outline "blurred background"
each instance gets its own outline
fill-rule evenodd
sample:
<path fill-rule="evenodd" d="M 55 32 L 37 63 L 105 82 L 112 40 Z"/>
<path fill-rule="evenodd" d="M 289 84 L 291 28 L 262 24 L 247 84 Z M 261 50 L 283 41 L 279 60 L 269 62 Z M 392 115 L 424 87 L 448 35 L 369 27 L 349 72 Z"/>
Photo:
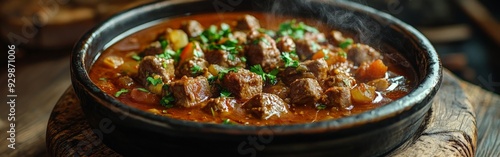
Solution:
<path fill-rule="evenodd" d="M 69 57 L 71 49 L 80 36 L 94 25 L 118 12 L 154 0 L 1 0 L 0 5 L 0 19 L 2 23 L 0 27 L 0 47 L 2 60 L 7 61 L 8 44 L 19 44 L 16 48 L 16 92 L 19 96 L 16 109 L 21 125 L 18 125 L 18 149 L 12 151 L 5 147 L 7 141 L 0 140 L 0 156 L 46 156 L 45 143 L 45 133 L 47 121 L 53 107 L 63 92 L 70 86 L 69 63 Z M 423 33 L 434 45 L 441 58 L 443 66 L 464 80 L 480 86 L 489 91 L 500 93 L 500 2 L 495 0 L 351 0 L 359 3 L 370 6 L 390 14 L 413 26 Z M 0 82 L 7 82 L 6 66 L 1 66 L 1 75 Z M 8 123 L 5 118 L 0 118 L 0 130 L 6 130 Z M 4 105 L 0 107 L 0 115 L 7 115 L 8 109 Z M 3 89 L 0 94 L 5 96 L 8 92 Z M 5 139 L 5 134 L 0 134 L 1 139 Z"/>

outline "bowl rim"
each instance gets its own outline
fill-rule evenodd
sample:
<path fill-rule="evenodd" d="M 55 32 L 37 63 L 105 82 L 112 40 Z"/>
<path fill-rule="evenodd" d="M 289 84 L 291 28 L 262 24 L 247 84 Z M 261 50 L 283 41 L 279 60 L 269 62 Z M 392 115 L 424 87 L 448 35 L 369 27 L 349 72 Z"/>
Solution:
<path fill-rule="evenodd" d="M 347 1 L 332 1 L 310 0 L 335 6 L 358 13 L 373 19 L 383 20 L 403 31 L 404 35 L 415 41 L 422 50 L 428 60 L 427 73 L 416 87 L 409 93 L 401 98 L 380 107 L 361 113 L 336 119 L 305 123 L 281 125 L 266 125 L 262 126 L 248 125 L 227 125 L 211 123 L 203 123 L 177 119 L 164 116 L 158 116 L 122 103 L 113 97 L 99 89 L 90 79 L 85 66 L 85 57 L 88 52 L 91 44 L 96 42 L 101 33 L 116 22 L 139 14 L 143 14 L 149 11 L 177 4 L 197 2 L 204 0 L 193 0 L 175 1 L 158 1 L 138 6 L 119 13 L 111 17 L 97 25 L 84 34 L 75 45 L 72 51 L 70 64 L 73 87 L 78 84 L 84 87 L 84 90 L 94 98 L 102 100 L 110 104 L 98 104 L 115 111 L 122 111 L 127 113 L 127 116 L 142 121 L 164 128 L 170 128 L 183 129 L 186 131 L 193 131 L 232 134 L 255 134 L 264 129 L 271 130 L 273 134 L 294 134 L 299 133 L 303 134 L 312 133 L 325 132 L 325 130 L 340 130 L 368 123 L 372 123 L 396 116 L 399 114 L 409 110 L 429 97 L 433 98 L 437 90 L 440 86 L 442 78 L 442 67 L 437 53 L 431 43 L 421 33 L 411 26 L 388 14 L 358 3 Z M 102 51 L 92 59 L 92 65 L 102 52 Z M 183 126 L 183 128 L 177 128 L 177 126 Z"/>

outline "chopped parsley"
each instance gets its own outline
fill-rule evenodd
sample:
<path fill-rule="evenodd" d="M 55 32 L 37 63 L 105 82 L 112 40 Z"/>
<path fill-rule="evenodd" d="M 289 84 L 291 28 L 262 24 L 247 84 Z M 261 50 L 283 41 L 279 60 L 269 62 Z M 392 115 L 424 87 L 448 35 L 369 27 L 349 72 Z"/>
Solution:
<path fill-rule="evenodd" d="M 354 41 L 352 40 L 354 39 L 348 38 L 347 39 L 340 43 L 339 46 L 340 48 L 344 49 L 353 44 Z"/>
<path fill-rule="evenodd" d="M 229 60 L 233 60 L 235 59 L 235 55 L 236 55 L 244 48 L 240 45 L 238 45 L 238 41 L 234 39 L 228 39 L 230 40 L 226 40 L 224 43 L 220 44 L 213 43 L 209 44 L 208 49 L 211 50 L 223 50 L 229 52 L 228 54 L 228 58 Z"/>
<path fill-rule="evenodd" d="M 293 67 L 295 68 L 299 66 L 299 61 L 292 59 L 291 55 L 294 55 L 294 52 L 289 53 L 287 52 L 282 52 L 281 55 L 281 57 L 285 64 L 285 67 Z"/>
<path fill-rule="evenodd" d="M 220 95 L 220 97 L 230 97 L 231 93 L 232 92 L 227 91 L 229 90 L 223 89 L 222 88 Z"/>
<path fill-rule="evenodd" d="M 224 119 L 222 123 L 223 124 L 230 125 L 234 124 L 229 120 L 231 119 Z"/>
<path fill-rule="evenodd" d="M 134 54 L 130 57 L 133 59 L 137 61 L 140 61 L 142 59 L 139 55 L 135 54 Z"/>
<path fill-rule="evenodd" d="M 149 91 L 147 89 L 143 88 L 137 88 L 137 90 L 144 92 L 149 93 Z"/>
<path fill-rule="evenodd" d="M 230 67 L 232 68 L 224 69 L 220 70 L 218 74 L 218 78 L 221 79 L 228 73 L 232 71 L 233 72 L 237 72 L 239 68 L 240 67 Z"/>
<path fill-rule="evenodd" d="M 215 117 L 215 113 L 212 107 L 210 107 L 210 110 L 213 117 Z"/>
<path fill-rule="evenodd" d="M 347 53 L 343 51 L 339 51 L 341 52 L 338 52 L 338 55 L 344 58 L 347 58 Z"/>
<path fill-rule="evenodd" d="M 100 81 L 107 81 L 107 78 L 99 78 Z"/>
<path fill-rule="evenodd" d="M 255 65 L 250 67 L 250 71 L 255 73 L 261 76 L 264 82 L 268 80 L 269 80 L 269 83 L 273 84 L 273 85 L 277 83 L 276 75 L 278 74 L 279 70 L 277 69 L 275 69 L 268 73 L 265 73 L 262 68 L 259 64 L 257 64 Z"/>
<path fill-rule="evenodd" d="M 305 33 L 308 32 L 317 33 L 319 32 L 316 28 L 309 26 L 302 22 L 297 23 L 296 20 L 292 20 L 282 23 L 279 27 L 278 34 L 282 36 L 290 36 L 295 39 L 300 39 L 304 38 Z"/>
<path fill-rule="evenodd" d="M 209 83 L 209 84 L 213 84 L 213 81 L 214 83 L 217 79 L 217 77 L 213 76 L 209 76 L 207 79 Z"/>
<path fill-rule="evenodd" d="M 160 39 L 159 41 L 161 45 L 162 49 L 166 49 L 168 45 L 168 41 L 165 39 Z"/>
<path fill-rule="evenodd" d="M 148 83 L 154 86 L 156 86 L 158 84 L 163 83 L 162 79 L 160 77 L 154 78 L 150 76 L 145 79 L 149 82 Z"/>
<path fill-rule="evenodd" d="M 121 88 L 123 89 L 120 89 L 120 90 L 116 92 L 114 96 L 117 97 L 118 97 L 122 94 L 127 93 L 130 91 L 126 89 Z"/>
<path fill-rule="evenodd" d="M 220 26 L 220 30 L 217 29 L 217 26 L 213 25 L 209 26 L 209 28 L 203 31 L 201 35 L 198 38 L 193 40 L 198 40 L 202 42 L 203 43 L 208 43 L 217 42 L 224 37 L 229 37 L 231 34 L 231 30 L 229 25 L 225 23 L 222 23 Z"/>
<path fill-rule="evenodd" d="M 190 69 L 192 74 L 194 75 L 199 73 L 200 71 L 201 73 L 202 68 L 200 66 L 196 65 L 195 65 Z"/>
<path fill-rule="evenodd" d="M 167 108 L 171 108 L 175 105 L 173 103 L 175 100 L 174 96 L 171 94 L 168 95 L 161 98 L 163 99 L 160 100 L 160 104 L 165 107 Z"/>
<path fill-rule="evenodd" d="M 157 57 L 167 59 L 175 59 L 173 60 L 178 61 L 180 56 L 180 51 L 179 53 L 174 51 L 170 49 L 166 49 L 162 54 L 158 54 Z"/>
<path fill-rule="evenodd" d="M 264 33 L 271 37 L 273 37 L 277 34 L 272 30 L 264 29 L 265 28 L 260 28 L 257 30 L 261 33 Z"/>
<path fill-rule="evenodd" d="M 246 62 L 248 60 L 244 57 L 240 57 L 240 59 L 242 62 Z"/>
<path fill-rule="evenodd" d="M 316 109 L 321 110 L 325 109 L 326 107 L 326 105 L 322 104 L 320 104 L 316 106 Z"/>

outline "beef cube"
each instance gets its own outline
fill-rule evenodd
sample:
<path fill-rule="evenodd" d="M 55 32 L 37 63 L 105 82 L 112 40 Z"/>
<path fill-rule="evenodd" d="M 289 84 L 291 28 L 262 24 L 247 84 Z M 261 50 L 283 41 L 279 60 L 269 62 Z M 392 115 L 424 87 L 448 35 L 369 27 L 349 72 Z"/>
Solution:
<path fill-rule="evenodd" d="M 263 33 L 253 32 L 247 36 L 248 42 L 245 53 L 247 60 L 250 65 L 260 64 L 264 71 L 268 72 L 283 64 L 281 60 L 280 53 L 276 45 L 276 42 L 269 36 Z"/>
<path fill-rule="evenodd" d="M 286 68 L 282 74 L 281 74 L 283 82 L 286 84 L 290 84 L 296 80 L 302 78 L 313 78 L 317 80 L 319 82 L 321 82 L 327 78 L 328 66 L 325 60 L 323 59 L 319 59 L 317 60 L 308 60 L 299 64 L 300 65 L 296 68 L 290 67 Z"/>
<path fill-rule="evenodd" d="M 290 84 L 290 93 L 291 103 L 297 105 L 312 105 L 318 101 L 321 97 L 322 93 L 322 89 L 319 84 L 317 80 L 310 78 L 304 78 L 296 80 Z"/>
<path fill-rule="evenodd" d="M 328 65 L 326 61 L 322 58 L 321 59 L 313 60 L 308 60 L 301 63 L 301 64 L 305 65 L 308 69 L 308 72 L 310 72 L 315 76 L 318 81 L 322 81 L 322 80 L 326 79 L 328 70 Z"/>
<path fill-rule="evenodd" d="M 260 26 L 258 19 L 257 20 L 254 16 L 246 14 L 244 16 L 237 20 L 237 24 L 235 28 L 238 30 L 248 31 L 257 30 L 261 27 Z"/>
<path fill-rule="evenodd" d="M 321 47 L 316 41 L 312 40 L 298 40 L 295 42 L 296 46 L 296 52 L 299 57 L 299 59 L 303 61 L 304 60 L 308 59 L 317 52 L 321 49 Z"/>
<path fill-rule="evenodd" d="M 240 69 L 236 72 L 230 72 L 224 75 L 224 77 L 222 81 L 223 88 L 227 89 L 229 91 L 237 98 L 247 100 L 258 94 L 262 92 L 263 81 L 260 75 L 256 74 L 245 69 Z"/>
<path fill-rule="evenodd" d="M 247 41 L 247 34 L 241 31 L 234 31 L 233 34 L 232 39 L 234 39 L 238 41 L 238 44 L 245 44 Z"/>
<path fill-rule="evenodd" d="M 348 59 L 353 61 L 354 63 L 354 65 L 359 65 L 364 62 L 369 63 L 370 63 L 376 60 L 377 59 L 382 59 L 382 55 L 377 51 L 371 47 L 367 45 L 361 44 L 355 44 L 351 46 L 350 46 L 347 53 Z"/>
<path fill-rule="evenodd" d="M 347 73 L 339 73 L 332 76 L 328 76 L 327 79 L 324 80 L 323 85 L 324 88 L 337 87 L 349 87 L 349 88 L 356 84 L 356 80 L 351 76 Z"/>
<path fill-rule="evenodd" d="M 349 87 L 332 87 L 328 89 L 327 89 L 324 94 L 323 97 L 323 101 L 326 106 L 330 106 L 335 108 L 344 110 L 348 110 L 352 109 L 351 96 Z"/>
<path fill-rule="evenodd" d="M 267 93 L 264 93 L 256 95 L 246 102 L 243 107 L 247 113 L 249 113 L 255 117 L 255 118 L 262 119 L 266 120 L 274 116 L 278 118 L 282 116 L 287 113 L 288 113 L 288 109 L 287 105 L 281 98 L 276 95 Z"/>
<path fill-rule="evenodd" d="M 238 107 L 238 103 L 237 103 L 236 99 L 232 98 L 220 97 L 216 98 L 210 98 L 207 103 L 206 106 L 203 107 L 203 111 L 209 114 L 216 114 L 229 115 L 233 110 L 233 109 Z"/>
<path fill-rule="evenodd" d="M 169 87 L 170 91 L 172 92 L 176 102 L 176 105 L 184 107 L 192 107 L 200 105 L 200 103 L 204 101 L 209 99 L 211 97 L 210 88 L 208 81 L 206 77 L 200 76 L 195 78 L 191 77 L 184 76 L 180 79 L 172 82 Z"/>
<path fill-rule="evenodd" d="M 304 35 L 304 40 L 313 41 L 318 42 L 316 43 L 321 43 L 326 42 L 326 38 L 324 34 L 322 33 L 310 32 L 306 32 Z"/>
<path fill-rule="evenodd" d="M 290 92 L 289 87 L 287 87 L 283 82 L 279 82 L 275 85 L 270 86 L 266 86 L 263 90 L 263 92 L 277 95 L 278 96 L 282 99 L 284 100 L 287 99 Z"/>
<path fill-rule="evenodd" d="M 194 57 L 180 64 L 176 72 L 178 72 L 177 75 L 180 76 L 188 76 L 195 77 L 203 74 L 208 71 L 208 63 L 205 59 L 201 58 Z"/>
<path fill-rule="evenodd" d="M 175 73 L 174 60 L 172 59 L 168 59 L 168 60 L 161 58 L 153 56 L 145 56 L 139 65 L 138 72 L 138 79 L 140 83 L 147 87 L 149 84 L 146 78 L 154 75 L 158 75 L 164 83 L 168 83 L 174 79 L 175 77 Z"/>
<path fill-rule="evenodd" d="M 144 49 L 142 53 L 143 53 L 144 56 L 152 56 L 163 53 L 163 50 L 160 42 L 158 41 L 154 41 L 156 42 L 152 42 L 149 46 Z"/>
<path fill-rule="evenodd" d="M 340 31 L 334 30 L 329 33 L 327 39 L 328 37 L 329 42 L 333 44 L 334 45 L 338 45 L 345 41 L 346 39 Z"/>
<path fill-rule="evenodd" d="M 195 20 L 187 20 L 189 21 L 184 21 L 181 25 L 181 29 L 185 32 L 186 32 L 189 37 L 191 38 L 199 36 L 204 30 L 203 26 L 197 21 Z"/>
<path fill-rule="evenodd" d="M 278 38 L 277 47 L 281 52 L 291 52 L 296 50 L 296 46 L 293 40 L 290 36 L 284 36 L 279 39 Z"/>
<path fill-rule="evenodd" d="M 205 59 L 211 64 L 217 64 L 224 67 L 240 67 L 245 68 L 246 66 L 245 62 L 242 61 L 240 57 L 238 57 L 238 55 L 231 54 L 228 52 L 224 50 L 213 50 L 206 53 L 205 54 Z M 230 55 L 234 55 L 233 56 L 231 59 Z"/>

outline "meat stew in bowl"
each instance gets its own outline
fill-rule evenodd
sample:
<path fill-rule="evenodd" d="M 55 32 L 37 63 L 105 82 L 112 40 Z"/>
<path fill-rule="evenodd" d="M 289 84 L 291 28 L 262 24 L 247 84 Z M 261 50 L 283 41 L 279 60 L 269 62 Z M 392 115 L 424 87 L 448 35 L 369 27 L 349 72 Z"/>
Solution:
<path fill-rule="evenodd" d="M 89 73 L 91 80 L 102 90 L 126 104 L 154 114 L 190 121 L 229 124 L 254 125 L 276 125 L 306 123 L 344 117 L 374 109 L 406 95 L 415 85 L 415 75 L 413 69 L 407 61 L 396 52 L 382 52 L 372 45 L 361 43 L 350 34 L 336 30 L 318 21 L 261 13 L 243 12 L 241 13 L 225 13 L 223 18 L 218 14 L 202 14 L 170 19 L 160 24 L 128 36 L 105 50 L 93 65 Z"/>

